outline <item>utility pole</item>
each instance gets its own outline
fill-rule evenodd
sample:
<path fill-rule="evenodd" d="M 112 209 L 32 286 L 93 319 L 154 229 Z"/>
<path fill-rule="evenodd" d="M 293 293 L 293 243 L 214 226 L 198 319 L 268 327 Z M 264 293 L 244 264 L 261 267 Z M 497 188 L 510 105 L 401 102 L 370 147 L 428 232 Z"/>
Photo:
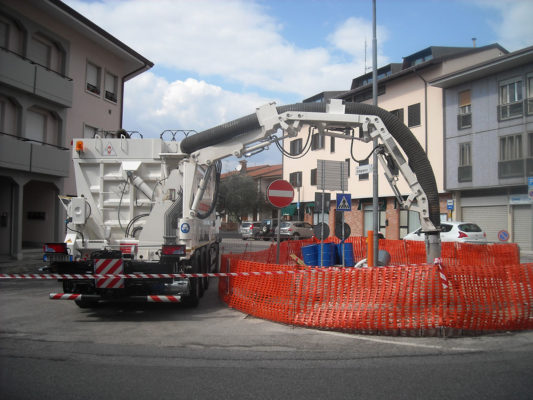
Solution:
<path fill-rule="evenodd" d="M 378 161 L 377 152 L 373 151 L 373 166 L 372 170 L 373 174 L 373 252 L 375 265 L 377 266 L 379 246 L 379 204 L 378 181 Z M 376 22 L 376 0 L 372 0 L 373 10 L 373 37 L 372 41 L 373 55 L 372 89 L 373 95 L 373 106 L 378 106 L 378 90 L 377 75 L 377 45 Z M 378 145 L 378 141 L 376 137 L 373 141 L 373 146 L 375 149 Z"/>

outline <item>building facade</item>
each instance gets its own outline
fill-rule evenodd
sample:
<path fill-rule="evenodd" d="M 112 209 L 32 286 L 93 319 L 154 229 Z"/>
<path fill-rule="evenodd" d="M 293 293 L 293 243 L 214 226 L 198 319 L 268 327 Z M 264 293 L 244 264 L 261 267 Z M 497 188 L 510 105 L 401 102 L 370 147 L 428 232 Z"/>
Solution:
<path fill-rule="evenodd" d="M 441 77 L 430 84 L 444 89 L 445 171 L 445 189 L 453 195 L 453 218 L 461 220 L 474 221 L 486 231 L 488 240 L 492 242 L 516 242 L 522 250 L 533 250 L 533 194 L 528 194 L 528 178 L 533 179 L 533 46 L 497 58 Z"/>
<path fill-rule="evenodd" d="M 391 64 L 378 69 L 378 106 L 394 114 L 408 126 L 427 153 L 435 175 L 441 203 L 441 219 L 447 219 L 447 200 L 452 197 L 444 191 L 444 165 L 443 96 L 441 88 L 429 85 L 429 81 L 474 64 L 497 58 L 508 52 L 500 46 L 495 44 L 477 48 L 431 47 L 405 57 L 403 63 Z M 372 158 L 366 160 L 372 149 L 371 143 L 367 144 L 349 138 L 345 140 L 323 136 L 305 126 L 296 139 L 289 140 L 284 144 L 286 151 L 297 154 L 304 144 L 309 133 L 311 134 L 311 148 L 306 157 L 299 159 L 284 158 L 284 178 L 296 185 L 300 194 L 300 201 L 313 205 L 316 188 L 317 160 L 333 160 L 346 162 L 348 174 L 348 191 L 352 198 L 351 212 L 335 212 L 336 202 L 331 202 L 327 219 L 330 229 L 339 223 L 342 218 L 350 225 L 351 235 L 364 236 L 373 228 L 373 212 L 372 199 L 373 193 L 372 172 L 356 174 L 356 168 L 372 162 Z M 380 170 L 379 187 L 379 230 L 387 239 L 398 239 L 420 226 L 418 214 L 400 208 L 392 190 Z M 336 97 L 348 102 L 372 103 L 372 74 L 368 73 L 354 79 L 350 90 Z M 319 216 L 314 208 L 305 218 L 310 222 L 317 223 Z M 398 188 L 404 197 L 410 194 L 406 182 L 399 182 Z M 335 199 L 335 194 L 331 192 L 331 199 Z"/>
<path fill-rule="evenodd" d="M 123 92 L 124 82 L 153 67 L 151 62 L 60 1 L 56 0 L 2 0 L 0 13 L 0 255 L 22 258 L 22 247 L 39 245 L 45 242 L 62 241 L 64 236 L 64 212 L 58 199 L 59 194 L 76 195 L 71 157 L 71 140 L 76 137 L 91 137 L 98 132 L 115 132 L 122 127 Z"/>

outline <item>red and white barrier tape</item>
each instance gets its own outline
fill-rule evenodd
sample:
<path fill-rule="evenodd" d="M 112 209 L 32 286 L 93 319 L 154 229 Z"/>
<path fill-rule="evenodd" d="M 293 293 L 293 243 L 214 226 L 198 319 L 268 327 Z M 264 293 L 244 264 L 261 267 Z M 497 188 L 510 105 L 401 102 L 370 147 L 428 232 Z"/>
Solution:
<path fill-rule="evenodd" d="M 442 265 L 442 259 L 440 258 L 435 258 L 434 261 L 434 266 L 435 264 L 438 268 L 439 277 L 442 285 L 443 289 L 445 289 L 449 288 L 449 282 L 445 274 L 444 273 L 444 269 Z"/>
<path fill-rule="evenodd" d="M 312 272 L 320 272 L 316 270 L 298 270 L 276 271 L 246 272 L 220 273 L 196 273 L 186 274 L 182 273 L 162 274 L 58 274 L 54 273 L 50 274 L 0 274 L 0 279 L 36 279 L 41 280 L 54 279 L 65 279 L 69 280 L 92 279 L 116 278 L 127 279 L 154 279 L 177 278 L 189 278 L 212 277 L 227 277 L 250 276 L 266 276 L 303 273 Z M 322 273 L 327 269 L 321 269 Z"/>

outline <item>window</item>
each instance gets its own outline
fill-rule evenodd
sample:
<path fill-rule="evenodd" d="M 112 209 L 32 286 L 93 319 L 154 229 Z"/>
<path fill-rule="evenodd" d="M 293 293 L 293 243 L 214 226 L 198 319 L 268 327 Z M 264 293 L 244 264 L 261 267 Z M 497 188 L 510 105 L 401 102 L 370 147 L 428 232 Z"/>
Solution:
<path fill-rule="evenodd" d="M 403 123 L 404 121 L 404 112 L 403 108 L 399 108 L 401 109 L 396 109 L 389 112 L 394 115 Z"/>
<path fill-rule="evenodd" d="M 360 181 L 369 180 L 369 174 L 367 173 L 365 174 L 359 174 L 358 176 L 358 180 Z M 359 162 L 359 166 L 367 165 L 369 164 L 369 160 L 368 159 Z"/>
<path fill-rule="evenodd" d="M 523 107 L 522 102 L 523 98 L 522 89 L 522 82 L 521 78 L 514 78 L 516 79 L 504 81 L 500 83 L 499 92 L 499 119 L 503 120 L 523 115 Z"/>
<path fill-rule="evenodd" d="M 86 88 L 86 90 L 92 93 L 99 95 L 100 93 L 100 80 L 101 68 L 93 64 L 88 62 L 87 65 Z"/>
<path fill-rule="evenodd" d="M 85 138 L 94 138 L 98 131 L 97 128 L 88 125 L 84 125 L 84 129 L 83 136 Z"/>
<path fill-rule="evenodd" d="M 310 170 L 310 185 L 315 186 L 317 185 L 317 168 Z"/>
<path fill-rule="evenodd" d="M 51 57 L 51 48 L 50 44 L 46 42 L 46 41 L 39 37 L 33 37 L 31 42 L 32 46 L 32 59 L 37 63 L 50 69 Z"/>
<path fill-rule="evenodd" d="M 28 140 L 36 141 L 41 143 L 45 141 L 46 131 L 46 118 L 45 114 L 39 111 L 35 110 L 28 110 L 27 113 L 25 138 L 30 139 Z"/>
<path fill-rule="evenodd" d="M 500 151 L 498 167 L 498 172 L 499 178 L 503 178 L 520 177 L 524 176 L 524 165 L 522 157 L 522 134 L 517 134 L 515 135 L 509 135 L 500 137 Z"/>
<path fill-rule="evenodd" d="M 410 127 L 417 126 L 421 124 L 420 105 L 420 103 L 419 103 L 408 106 L 408 126 Z"/>
<path fill-rule="evenodd" d="M 331 136 L 333 137 L 330 137 L 330 152 L 333 153 L 335 152 L 335 137 Z"/>
<path fill-rule="evenodd" d="M 300 171 L 296 172 L 294 172 L 289 175 L 289 181 L 293 187 L 301 187 L 302 185 L 302 172 Z"/>
<path fill-rule="evenodd" d="M 400 209 L 400 238 L 402 238 L 410 232 L 414 231 L 420 227 L 420 218 L 418 212 L 413 211 L 405 209 Z"/>
<path fill-rule="evenodd" d="M 108 72 L 106 72 L 105 77 L 104 87 L 105 91 L 105 99 L 106 99 L 113 102 L 117 102 L 117 77 L 114 75 Z"/>
<path fill-rule="evenodd" d="M 468 128 L 472 126 L 471 101 L 471 90 L 467 90 L 459 93 L 458 104 L 459 105 L 458 112 L 458 129 L 463 129 Z"/>
<path fill-rule="evenodd" d="M 527 76 L 527 89 L 527 113 L 529 114 L 533 114 L 533 73 Z"/>
<path fill-rule="evenodd" d="M 471 149 L 471 142 L 459 143 L 459 155 L 458 178 L 458 182 L 472 182 L 472 172 Z"/>
<path fill-rule="evenodd" d="M 302 151 L 302 139 L 295 139 L 290 142 L 290 155 L 299 155 Z"/>
<path fill-rule="evenodd" d="M 323 149 L 325 146 L 324 139 L 324 135 L 322 135 L 319 133 L 314 133 L 312 136 L 312 140 L 311 149 L 314 150 Z"/>

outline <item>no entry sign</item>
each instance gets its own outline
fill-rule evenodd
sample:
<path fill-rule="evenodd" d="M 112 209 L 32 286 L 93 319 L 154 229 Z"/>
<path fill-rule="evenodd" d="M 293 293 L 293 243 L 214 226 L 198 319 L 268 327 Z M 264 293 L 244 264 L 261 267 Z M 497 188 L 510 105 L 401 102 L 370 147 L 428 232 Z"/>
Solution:
<path fill-rule="evenodd" d="M 274 207 L 281 208 L 288 206 L 293 201 L 294 195 L 294 190 L 291 184 L 284 180 L 275 180 L 268 186 L 267 191 L 267 197 L 269 201 Z"/>

